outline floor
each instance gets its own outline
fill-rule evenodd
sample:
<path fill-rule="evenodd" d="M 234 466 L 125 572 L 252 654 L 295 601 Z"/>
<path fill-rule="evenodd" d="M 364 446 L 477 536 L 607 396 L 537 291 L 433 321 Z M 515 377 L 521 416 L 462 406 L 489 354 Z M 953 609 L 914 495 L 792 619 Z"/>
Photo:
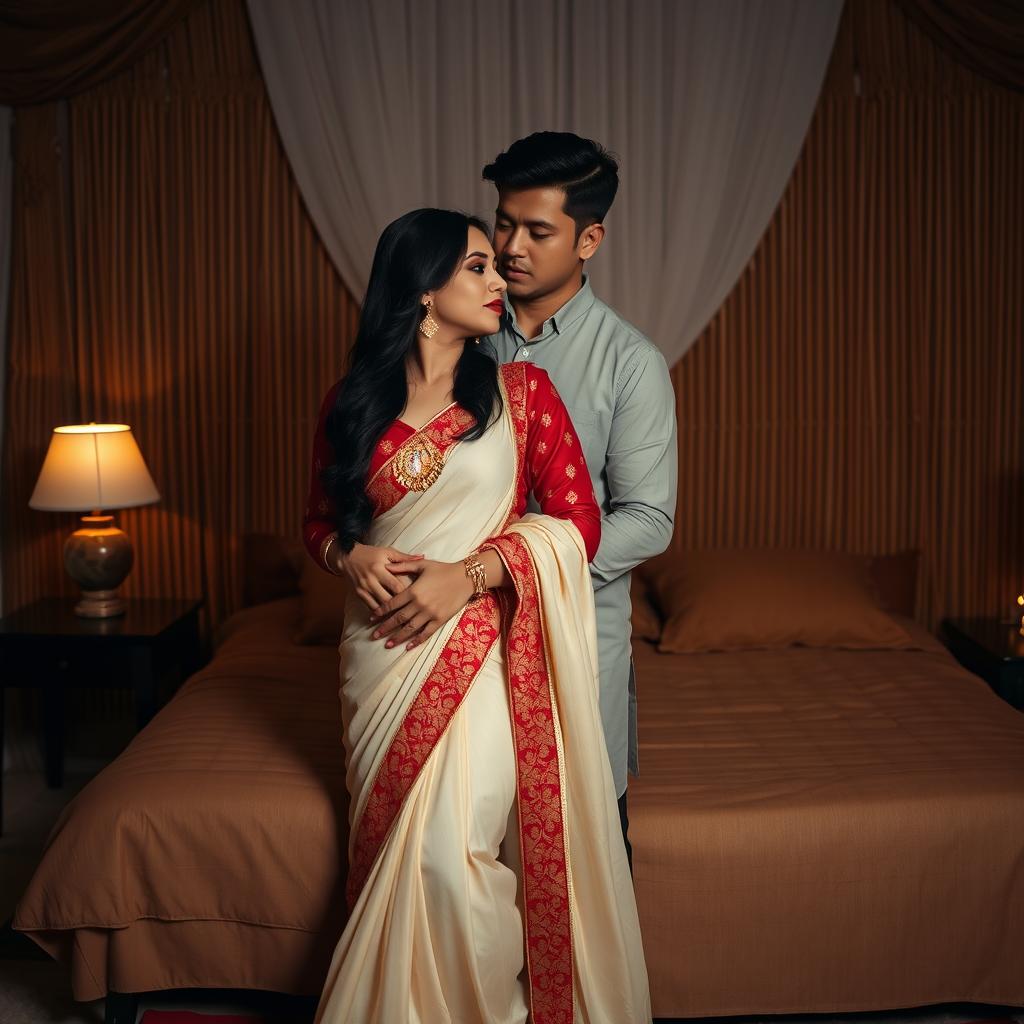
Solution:
<path fill-rule="evenodd" d="M 115 724 L 106 737 L 91 736 L 88 751 L 67 751 L 65 786 L 59 790 L 47 789 L 41 771 L 41 757 L 23 740 L 9 743 L 4 779 L 4 833 L 0 840 L 0 953 L 0 1021 L 4 1024 L 103 1024 L 103 1001 L 80 1003 L 73 1001 L 68 974 L 29 940 L 9 929 L 9 920 L 21 892 L 31 875 L 50 829 L 64 805 L 130 737 L 130 723 Z M 164 994 L 156 993 L 142 999 L 139 1016 L 148 1008 L 191 1010 L 199 1012 L 261 1014 L 268 1024 L 303 1024 L 311 1020 L 315 1002 L 252 992 L 207 990 Z M 1024 1009 L 973 1004 L 944 1004 L 917 1009 L 856 1014 L 766 1018 L 770 1024 L 832 1024 L 959 1024 L 988 1017 L 1009 1017 L 1024 1024 Z M 755 1024 L 760 1018 L 748 1017 L 693 1019 L 687 1024 L 712 1024 L 717 1020 L 734 1024 Z"/>

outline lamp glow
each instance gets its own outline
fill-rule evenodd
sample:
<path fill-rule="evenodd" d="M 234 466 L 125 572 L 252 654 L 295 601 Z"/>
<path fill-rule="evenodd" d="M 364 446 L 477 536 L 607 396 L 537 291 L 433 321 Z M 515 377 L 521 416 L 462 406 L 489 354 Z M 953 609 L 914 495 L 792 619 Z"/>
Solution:
<path fill-rule="evenodd" d="M 93 513 L 82 517 L 82 525 L 64 544 L 64 559 L 67 572 L 82 587 L 82 600 L 74 607 L 77 614 L 98 619 L 124 613 L 124 603 L 116 591 L 131 570 L 134 558 L 130 541 L 103 509 L 137 507 L 158 501 L 160 496 L 128 424 L 88 424 L 63 425 L 55 428 L 29 504 L 32 508 L 50 511 L 77 511 Z"/>

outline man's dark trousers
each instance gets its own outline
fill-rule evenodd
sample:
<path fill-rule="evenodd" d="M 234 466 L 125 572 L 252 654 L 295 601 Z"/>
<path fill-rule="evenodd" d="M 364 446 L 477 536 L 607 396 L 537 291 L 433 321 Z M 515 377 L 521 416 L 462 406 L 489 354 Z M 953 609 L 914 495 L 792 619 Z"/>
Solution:
<path fill-rule="evenodd" d="M 618 798 L 618 807 L 623 838 L 631 875 L 633 870 L 632 861 L 632 848 L 628 836 L 627 791 Z"/>

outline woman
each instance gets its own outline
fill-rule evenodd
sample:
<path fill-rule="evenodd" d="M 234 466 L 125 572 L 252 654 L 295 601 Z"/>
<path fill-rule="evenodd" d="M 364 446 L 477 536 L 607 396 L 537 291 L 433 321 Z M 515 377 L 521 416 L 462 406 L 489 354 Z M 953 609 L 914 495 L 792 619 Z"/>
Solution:
<path fill-rule="evenodd" d="M 474 347 L 477 337 L 497 331 L 505 292 L 484 223 L 460 213 L 423 208 L 395 220 L 379 239 L 349 373 L 327 393 L 319 418 L 305 531 L 306 545 L 322 567 L 351 581 L 340 647 L 341 701 L 350 807 L 348 921 L 335 951 L 315 1020 L 331 1024 L 485 1022 L 489 1024 L 650 1021 L 649 996 L 637 916 L 599 714 L 593 596 L 587 565 L 600 539 L 600 515 L 577 434 L 545 371 L 523 362 L 498 367 Z M 542 512 L 524 514 L 528 491 L 534 492 Z"/>

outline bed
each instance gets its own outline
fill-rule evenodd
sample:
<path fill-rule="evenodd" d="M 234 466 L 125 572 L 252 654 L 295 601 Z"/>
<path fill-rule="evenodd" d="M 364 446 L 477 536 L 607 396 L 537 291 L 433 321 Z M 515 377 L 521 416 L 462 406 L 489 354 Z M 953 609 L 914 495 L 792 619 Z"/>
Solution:
<path fill-rule="evenodd" d="M 962 1000 L 1024 1006 L 1024 717 L 956 663 L 934 638 L 904 614 L 890 617 L 914 640 L 911 649 L 785 648 L 666 654 L 655 641 L 634 639 L 640 705 L 640 776 L 631 782 L 629 804 L 635 882 L 656 1017 L 864 1011 Z M 175 988 L 249 988 L 315 996 L 343 925 L 347 805 L 336 691 L 337 652 L 330 643 L 292 642 L 312 595 L 300 586 L 294 550 L 261 566 L 265 582 L 246 587 L 252 604 L 225 623 L 213 661 L 188 681 L 142 733 L 65 807 L 12 922 L 69 967 L 76 999 Z M 303 635 L 324 640 L 336 628 L 330 621 Z M 646 603 L 645 585 L 639 576 L 635 594 Z"/>
<path fill-rule="evenodd" d="M 636 889 L 656 1015 L 675 1016 L 864 1011 L 963 1001 L 1024 1006 L 1024 716 L 992 693 L 984 682 L 963 670 L 931 636 L 907 619 L 923 651 L 786 650 L 722 654 L 665 655 L 643 642 L 635 653 L 641 688 L 640 777 L 630 785 L 630 822 Z"/>

